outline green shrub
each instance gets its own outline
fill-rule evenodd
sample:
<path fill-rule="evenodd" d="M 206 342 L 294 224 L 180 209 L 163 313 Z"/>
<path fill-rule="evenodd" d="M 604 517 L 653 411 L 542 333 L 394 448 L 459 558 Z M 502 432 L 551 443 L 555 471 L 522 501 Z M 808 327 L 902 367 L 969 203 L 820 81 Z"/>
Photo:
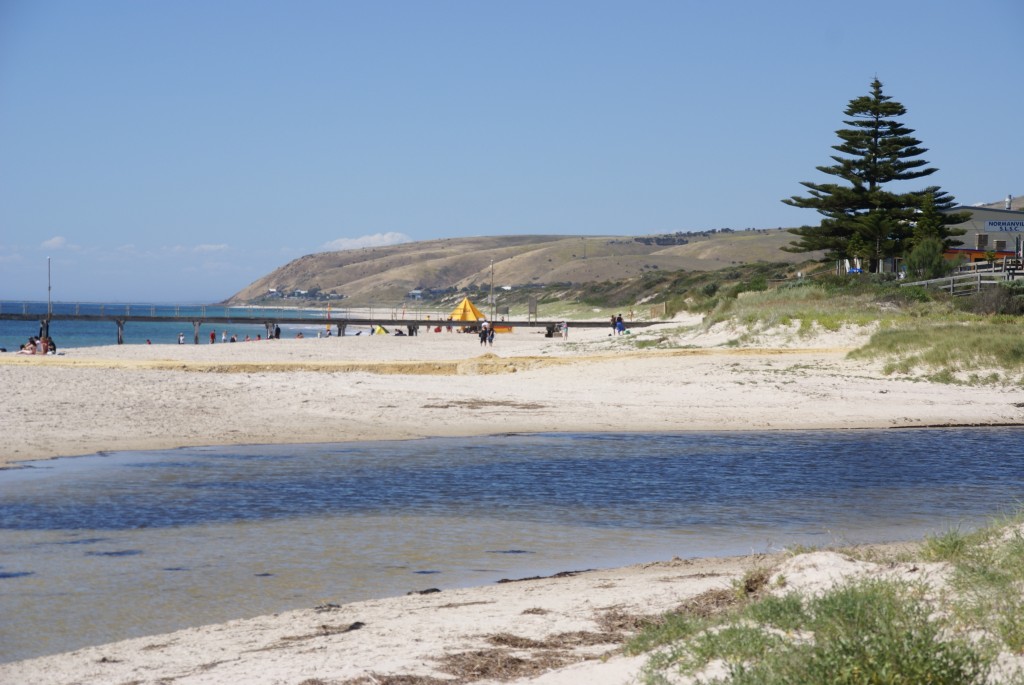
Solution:
<path fill-rule="evenodd" d="M 958 308 L 971 313 L 985 315 L 994 315 L 1003 314 L 1017 316 L 1024 314 L 1024 287 L 1014 284 L 1009 284 L 986 288 L 975 294 L 964 298 L 958 298 L 957 303 Z"/>
<path fill-rule="evenodd" d="M 985 683 L 989 670 L 988 658 L 965 640 L 950 636 L 942 620 L 933 617 L 919 587 L 894 581 L 862 580 L 838 587 L 818 598 L 802 599 L 797 595 L 768 603 L 752 603 L 720 628 L 705 630 L 661 653 L 647 664 L 647 682 L 662 682 L 662 674 L 669 668 L 693 675 L 716 659 L 727 665 L 729 676 L 713 682 L 734 685 L 787 685 L 795 683 L 853 685 L 924 683 L 935 685 L 965 685 Z M 807 638 L 795 639 L 791 634 L 798 631 Z M 765 629 L 774 624 L 782 633 Z"/>
<path fill-rule="evenodd" d="M 926 537 L 922 550 L 926 559 L 932 561 L 956 562 L 964 557 L 971 546 L 968 536 L 962 533 L 959 528 L 953 528 L 941 534 Z"/>

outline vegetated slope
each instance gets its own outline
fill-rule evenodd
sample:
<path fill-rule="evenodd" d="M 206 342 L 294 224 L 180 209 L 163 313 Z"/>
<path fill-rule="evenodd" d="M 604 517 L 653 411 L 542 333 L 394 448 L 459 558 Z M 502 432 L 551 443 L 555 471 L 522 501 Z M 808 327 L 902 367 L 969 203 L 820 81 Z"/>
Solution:
<path fill-rule="evenodd" d="M 714 270 L 733 265 L 766 262 L 801 263 L 809 257 L 780 251 L 793 237 L 781 229 L 772 230 L 722 231 L 649 236 L 500 236 L 444 239 L 308 255 L 293 261 L 252 283 L 227 301 L 234 304 L 265 302 L 272 291 L 285 295 L 304 290 L 312 296 L 331 293 L 346 300 L 346 304 L 402 300 L 412 289 L 459 290 L 492 283 L 497 287 L 601 282 L 635 278 L 649 272 L 694 271 Z"/>

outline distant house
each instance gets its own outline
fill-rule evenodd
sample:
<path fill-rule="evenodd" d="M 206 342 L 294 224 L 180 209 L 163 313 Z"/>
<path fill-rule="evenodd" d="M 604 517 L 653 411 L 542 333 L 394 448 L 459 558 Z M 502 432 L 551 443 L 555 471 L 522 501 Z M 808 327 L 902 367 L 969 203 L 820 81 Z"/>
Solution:
<path fill-rule="evenodd" d="M 993 252 L 997 258 L 1020 256 L 1024 250 L 1024 211 L 963 206 L 954 208 L 953 212 L 969 212 L 971 217 L 968 221 L 954 226 L 954 228 L 966 229 L 966 233 L 958 238 L 964 245 L 946 251 L 947 258 L 954 259 L 961 258 L 968 262 L 987 261 Z"/>

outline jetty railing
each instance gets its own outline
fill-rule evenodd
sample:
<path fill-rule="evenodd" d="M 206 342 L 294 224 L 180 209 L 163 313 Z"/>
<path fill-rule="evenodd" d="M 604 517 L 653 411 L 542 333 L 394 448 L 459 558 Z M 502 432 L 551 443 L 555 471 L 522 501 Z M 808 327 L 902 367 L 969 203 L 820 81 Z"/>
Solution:
<path fill-rule="evenodd" d="M 439 320 L 446 319 L 451 310 L 386 303 L 354 307 L 259 307 L 201 304 L 166 304 L 59 302 L 47 303 L 43 301 L 0 301 L 0 316 L 18 315 L 23 316 L 71 315 L 75 317 L 94 316 L 103 318 L 146 317 L 153 319 L 166 318 L 170 320 L 221 318 L 225 319 L 262 321 L 268 318 L 283 319 L 304 319 L 319 321 L 338 319 Z"/>

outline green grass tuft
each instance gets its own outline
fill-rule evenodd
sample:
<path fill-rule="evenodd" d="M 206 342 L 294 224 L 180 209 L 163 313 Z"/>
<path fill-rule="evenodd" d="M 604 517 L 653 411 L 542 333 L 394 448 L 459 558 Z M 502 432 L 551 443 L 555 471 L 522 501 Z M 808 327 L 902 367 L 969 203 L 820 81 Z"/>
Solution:
<path fill-rule="evenodd" d="M 848 581 L 817 597 L 795 593 L 761 596 L 770 576 L 763 570 L 747 575 L 732 588 L 734 600 L 710 616 L 675 615 L 646 629 L 630 643 L 630 653 L 653 652 L 644 669 L 644 683 L 677 683 L 680 675 L 722 685 L 779 685 L 791 683 L 832 683 L 858 685 L 917 683 L 969 685 L 986 683 L 999 653 L 1024 654 L 1024 507 L 979 530 L 965 533 L 958 528 L 927 538 L 912 558 L 908 549 L 901 552 L 903 559 L 944 563 L 950 567 L 950 589 L 938 593 L 925 584 L 872 578 Z M 700 676 L 711 663 L 721 664 L 728 674 L 715 680 Z M 1002 672 L 999 682 L 1024 684 L 1024 672 Z"/>

